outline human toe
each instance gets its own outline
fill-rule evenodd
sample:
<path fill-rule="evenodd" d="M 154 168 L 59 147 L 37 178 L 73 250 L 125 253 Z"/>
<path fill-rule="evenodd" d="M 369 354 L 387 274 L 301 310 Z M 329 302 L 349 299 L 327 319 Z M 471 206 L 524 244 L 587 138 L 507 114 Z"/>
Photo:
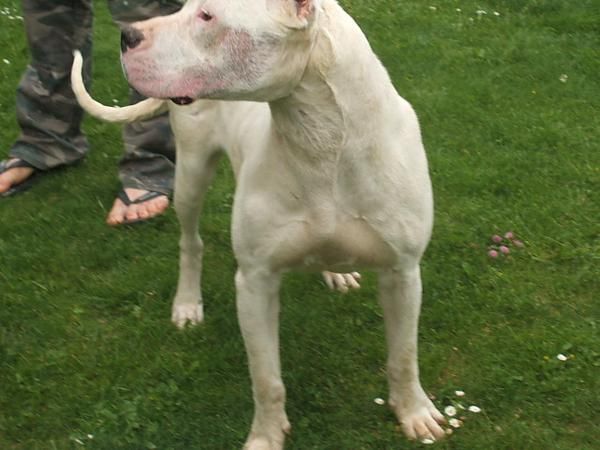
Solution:
<path fill-rule="evenodd" d="M 116 199 L 111 210 L 108 215 L 106 220 L 107 224 L 114 226 L 123 223 L 125 219 L 125 215 L 127 208 L 125 204 L 120 200 Z"/>

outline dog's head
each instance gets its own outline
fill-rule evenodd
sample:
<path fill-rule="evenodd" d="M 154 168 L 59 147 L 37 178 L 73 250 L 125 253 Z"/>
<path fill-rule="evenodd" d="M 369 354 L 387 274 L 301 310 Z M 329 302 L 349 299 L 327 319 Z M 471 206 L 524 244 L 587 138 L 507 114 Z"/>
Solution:
<path fill-rule="evenodd" d="M 299 81 L 308 62 L 315 23 L 318 17 L 321 0 L 189 0 L 179 12 L 171 15 L 138 22 L 122 31 L 122 63 L 129 82 L 136 90 L 149 97 L 170 98 L 177 103 L 187 103 L 198 98 L 268 101 L 287 95 Z"/>

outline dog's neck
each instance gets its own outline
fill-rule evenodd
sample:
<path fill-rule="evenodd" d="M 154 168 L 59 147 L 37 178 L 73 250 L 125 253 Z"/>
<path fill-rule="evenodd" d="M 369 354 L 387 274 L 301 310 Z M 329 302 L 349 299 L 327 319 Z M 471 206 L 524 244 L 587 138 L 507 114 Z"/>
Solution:
<path fill-rule="evenodd" d="M 382 98 L 397 95 L 385 70 L 371 50 L 366 39 L 354 21 L 334 2 L 325 2 L 324 9 L 319 18 L 310 57 L 304 74 L 300 82 L 289 96 L 269 103 L 276 133 L 287 143 L 287 147 L 299 157 L 323 164 L 328 160 L 337 161 L 342 151 L 350 144 L 363 140 L 365 136 L 373 136 L 373 126 L 386 121 L 379 121 L 380 115 L 386 113 L 373 106 L 387 103 Z M 362 48 L 349 48 L 339 42 L 354 44 Z M 366 147 L 369 143 L 357 144 Z"/>

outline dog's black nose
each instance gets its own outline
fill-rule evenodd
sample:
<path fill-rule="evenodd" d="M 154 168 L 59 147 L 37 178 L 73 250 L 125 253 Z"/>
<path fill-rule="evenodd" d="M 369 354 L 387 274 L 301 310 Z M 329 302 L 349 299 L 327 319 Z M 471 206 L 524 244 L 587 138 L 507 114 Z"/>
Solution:
<path fill-rule="evenodd" d="M 142 32 L 132 27 L 126 27 L 122 29 L 121 36 L 121 50 L 124 54 L 128 49 L 132 49 L 138 46 L 144 38 L 144 36 Z"/>

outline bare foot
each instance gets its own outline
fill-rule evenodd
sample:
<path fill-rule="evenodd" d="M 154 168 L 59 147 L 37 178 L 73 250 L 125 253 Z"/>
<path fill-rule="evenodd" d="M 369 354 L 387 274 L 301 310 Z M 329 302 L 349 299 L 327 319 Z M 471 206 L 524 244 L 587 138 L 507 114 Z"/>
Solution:
<path fill-rule="evenodd" d="M 166 194 L 159 196 L 140 203 L 133 203 L 127 205 L 119 198 L 115 199 L 113 206 L 106 219 L 107 224 L 114 226 L 127 223 L 146 220 L 159 215 L 163 213 L 169 205 L 169 200 Z M 126 195 L 134 202 L 139 198 L 148 192 L 147 190 L 131 188 L 125 188 Z"/>
<path fill-rule="evenodd" d="M 31 176 L 35 169 L 28 167 L 15 167 L 8 170 L 0 174 L 0 194 L 1 194 L 7 191 L 12 187 L 21 183 Z M 8 161 L 9 165 L 18 160 L 15 158 L 13 158 Z"/>

